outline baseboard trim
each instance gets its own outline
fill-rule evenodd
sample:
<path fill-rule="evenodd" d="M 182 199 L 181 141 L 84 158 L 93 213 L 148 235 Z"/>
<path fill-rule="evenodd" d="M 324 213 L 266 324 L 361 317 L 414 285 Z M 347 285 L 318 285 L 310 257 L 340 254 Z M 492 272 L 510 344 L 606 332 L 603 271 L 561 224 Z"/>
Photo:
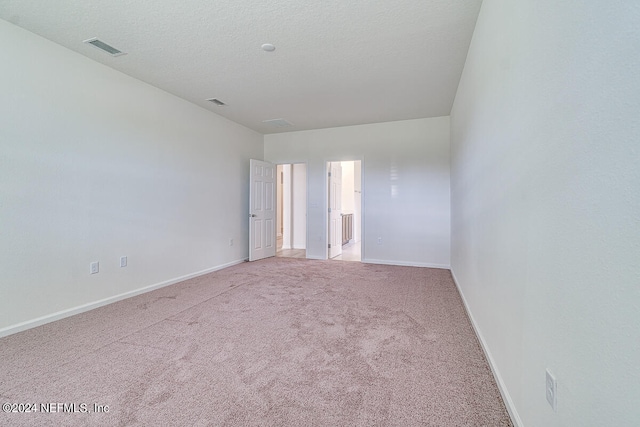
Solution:
<path fill-rule="evenodd" d="M 47 315 L 43 316 L 0 329 L 0 338 L 20 332 L 58 320 L 78 314 L 122 300 L 148 292 L 216 271 L 245 262 L 245 258 L 241 259 L 175 278 L 110 297 Z"/>
<path fill-rule="evenodd" d="M 450 269 L 450 265 L 427 263 L 411 262 L 401 261 L 397 261 L 383 260 L 363 258 L 360 262 L 373 264 L 392 265 L 403 266 L 422 267 L 444 269 Z"/>
<path fill-rule="evenodd" d="M 488 362 L 507 410 L 512 421 L 515 427 L 523 427 L 522 421 L 517 411 L 504 382 L 498 370 L 490 351 L 470 309 L 466 299 L 452 268 L 451 270 L 451 274 L 460 296 L 475 333 L 480 343 L 482 349 Z"/>

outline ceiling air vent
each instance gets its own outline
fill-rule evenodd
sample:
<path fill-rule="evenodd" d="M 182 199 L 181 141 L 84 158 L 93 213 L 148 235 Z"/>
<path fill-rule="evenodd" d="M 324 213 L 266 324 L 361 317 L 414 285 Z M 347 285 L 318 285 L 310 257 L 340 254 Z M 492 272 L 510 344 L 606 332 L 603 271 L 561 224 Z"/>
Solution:
<path fill-rule="evenodd" d="M 218 106 L 225 106 L 226 104 L 218 99 L 216 98 L 209 98 L 211 99 L 207 99 L 207 101 L 211 102 Z"/>
<path fill-rule="evenodd" d="M 294 125 L 293 124 L 284 119 L 280 118 L 279 119 L 275 119 L 265 120 L 261 123 L 264 123 L 272 126 L 278 128 L 290 127 Z"/>
<path fill-rule="evenodd" d="M 113 56 L 119 56 L 127 54 L 121 51 L 106 43 L 102 41 L 97 38 L 92 38 L 84 41 L 83 42 L 91 45 Z"/>

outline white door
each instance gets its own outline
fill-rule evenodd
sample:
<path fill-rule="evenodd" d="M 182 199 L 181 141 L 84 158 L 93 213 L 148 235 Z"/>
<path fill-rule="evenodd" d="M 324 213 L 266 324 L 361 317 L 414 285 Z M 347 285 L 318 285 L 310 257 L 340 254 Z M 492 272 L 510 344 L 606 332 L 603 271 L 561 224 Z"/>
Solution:
<path fill-rule="evenodd" d="M 328 184 L 329 192 L 329 258 L 334 258 L 342 253 L 342 208 L 341 204 L 342 198 L 342 168 L 340 162 L 329 162 L 329 169 Z"/>
<path fill-rule="evenodd" d="M 249 235 L 249 260 L 253 261 L 269 257 L 275 256 L 276 252 L 276 214 L 275 173 L 276 169 L 274 165 L 263 161 L 250 159 L 250 205 L 249 218 L 250 222 Z"/>

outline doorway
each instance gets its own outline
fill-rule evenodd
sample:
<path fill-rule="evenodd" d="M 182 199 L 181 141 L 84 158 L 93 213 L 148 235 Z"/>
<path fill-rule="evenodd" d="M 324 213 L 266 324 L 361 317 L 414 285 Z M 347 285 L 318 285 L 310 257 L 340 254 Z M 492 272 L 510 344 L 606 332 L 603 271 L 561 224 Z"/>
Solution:
<path fill-rule="evenodd" d="M 281 257 L 306 258 L 307 216 L 307 172 L 305 163 L 297 163 L 293 164 L 280 164 L 276 166 L 276 175 L 277 179 L 276 190 L 276 256 Z"/>
<path fill-rule="evenodd" d="M 328 258 L 332 260 L 351 261 L 361 261 L 362 221 L 362 173 L 361 160 L 351 161 L 327 162 L 327 186 L 328 192 L 327 197 L 329 210 L 328 215 L 329 220 L 327 225 L 328 247 Z"/>

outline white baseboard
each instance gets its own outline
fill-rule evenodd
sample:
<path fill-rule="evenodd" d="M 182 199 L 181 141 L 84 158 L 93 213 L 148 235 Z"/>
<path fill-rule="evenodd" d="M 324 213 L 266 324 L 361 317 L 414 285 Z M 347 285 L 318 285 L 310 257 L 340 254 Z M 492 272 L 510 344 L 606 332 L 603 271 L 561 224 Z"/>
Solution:
<path fill-rule="evenodd" d="M 366 263 L 375 264 L 392 265 L 403 266 L 422 267 L 444 269 L 450 269 L 450 265 L 427 263 L 399 261 L 380 260 L 376 259 L 363 258 L 361 262 Z"/>
<path fill-rule="evenodd" d="M 170 285 L 186 280 L 200 276 L 235 265 L 245 262 L 247 259 L 240 259 L 193 273 L 158 283 L 134 290 L 79 306 L 43 316 L 0 329 L 0 338 L 58 320 L 88 311 L 109 304 Z"/>
<path fill-rule="evenodd" d="M 467 314 L 471 322 L 472 326 L 479 341 L 482 349 L 488 362 L 499 390 L 511 419 L 515 427 L 523 427 L 522 421 L 517 411 L 504 382 L 499 372 L 485 340 L 471 312 L 467 302 L 459 284 L 452 269 L 451 270 L 451 274 L 462 300 Z"/>

